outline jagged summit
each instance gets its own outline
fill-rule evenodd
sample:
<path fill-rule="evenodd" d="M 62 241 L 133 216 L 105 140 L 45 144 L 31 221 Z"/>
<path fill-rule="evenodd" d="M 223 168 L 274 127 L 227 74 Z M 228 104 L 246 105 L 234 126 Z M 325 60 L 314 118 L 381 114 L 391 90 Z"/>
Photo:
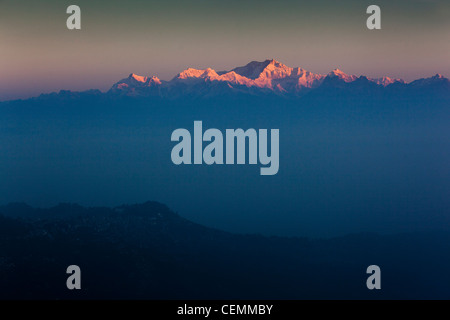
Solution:
<path fill-rule="evenodd" d="M 386 86 L 396 82 L 401 83 L 405 83 L 405 81 L 401 79 L 395 79 L 388 77 L 380 77 L 382 78 L 378 78 L 370 79 L 370 80 L 376 83 L 385 87 Z"/>
<path fill-rule="evenodd" d="M 357 78 L 357 76 L 353 75 L 349 75 L 337 68 L 333 70 L 327 75 L 330 77 L 336 77 L 346 82 L 351 82 L 356 80 Z"/>
<path fill-rule="evenodd" d="M 188 68 L 177 75 L 174 79 L 179 79 L 200 78 L 211 78 L 218 77 L 218 75 L 215 70 L 214 70 L 210 68 L 204 69 L 200 69 Z"/>
<path fill-rule="evenodd" d="M 428 85 L 433 84 L 447 84 L 447 86 L 450 82 L 449 79 L 445 78 L 443 75 L 439 74 L 435 74 L 435 75 L 431 77 L 418 79 L 412 82 L 411 81 L 411 85 L 416 86 Z"/>
<path fill-rule="evenodd" d="M 288 67 L 281 63 L 273 59 L 269 59 L 262 62 L 253 61 L 244 66 L 235 68 L 232 71 L 246 78 L 254 80 L 260 77 L 263 72 L 267 69 L 270 70 L 274 70 L 278 68 L 283 69 L 288 69 Z"/>
<path fill-rule="evenodd" d="M 132 73 L 125 79 L 123 79 L 119 82 L 130 83 L 140 83 L 144 84 L 157 83 L 161 84 L 161 80 L 158 77 L 154 76 L 150 77 L 142 76 Z"/>
<path fill-rule="evenodd" d="M 438 73 L 436 74 L 432 77 L 430 78 L 433 79 L 447 79 L 441 74 Z"/>
<path fill-rule="evenodd" d="M 131 73 L 128 77 L 121 80 L 114 84 L 109 91 L 112 92 L 124 92 L 124 91 L 135 94 L 137 90 L 142 90 L 146 88 L 154 86 L 158 86 L 162 84 L 161 80 L 155 76 L 150 77 L 142 76 L 136 75 L 138 74 Z"/>
<path fill-rule="evenodd" d="M 147 77 L 136 75 L 138 74 L 131 73 L 128 78 L 131 79 L 133 79 L 139 82 L 146 82 L 148 78 Z"/>
<path fill-rule="evenodd" d="M 344 72 L 338 68 L 336 68 L 332 70 L 329 74 L 340 75 L 345 75 L 345 72 Z"/>

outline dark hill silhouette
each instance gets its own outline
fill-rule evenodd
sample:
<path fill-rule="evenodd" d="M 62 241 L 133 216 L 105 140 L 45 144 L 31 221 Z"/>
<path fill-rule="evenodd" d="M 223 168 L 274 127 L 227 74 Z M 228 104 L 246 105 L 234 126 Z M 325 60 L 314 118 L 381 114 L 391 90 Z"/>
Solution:
<path fill-rule="evenodd" d="M 115 208 L 86 208 L 71 204 L 59 205 L 49 209 L 37 209 L 17 204 L 0 207 L 0 299 L 92 299 L 96 298 L 131 299 L 172 299 L 269 298 L 276 299 L 331 298 L 379 299 L 433 298 L 446 299 L 450 297 L 450 277 L 447 272 L 450 267 L 450 233 L 399 234 L 395 235 L 355 234 L 343 237 L 321 240 L 233 234 L 205 227 L 184 219 L 164 205 L 156 202 L 148 202 L 141 204 L 120 206 Z M 70 291 L 65 288 L 65 269 L 72 264 L 80 265 L 82 272 L 82 291 Z M 378 264 L 382 271 L 382 290 L 370 291 L 365 287 L 367 265 Z"/>

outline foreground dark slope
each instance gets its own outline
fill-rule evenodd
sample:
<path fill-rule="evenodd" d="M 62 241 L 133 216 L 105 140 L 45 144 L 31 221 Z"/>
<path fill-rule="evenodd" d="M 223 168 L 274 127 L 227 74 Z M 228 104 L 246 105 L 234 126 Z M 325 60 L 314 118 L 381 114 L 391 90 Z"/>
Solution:
<path fill-rule="evenodd" d="M 287 238 L 232 234 L 204 227 L 184 219 L 160 203 L 148 202 L 143 204 L 108 208 L 88 208 L 66 204 L 48 209 L 36 209 L 20 204 L 10 205 L 0 208 L 0 295 L 2 299 L 142 298 L 146 299 L 249 298 L 295 299 L 300 298 L 450 298 L 450 278 L 448 272 L 450 268 L 450 233 L 404 234 L 384 236 L 372 234 L 357 234 L 326 240 L 310 240 L 303 238 Z M 66 267 L 72 264 L 80 265 L 82 272 L 82 291 L 70 291 L 66 289 Z M 382 290 L 370 291 L 365 287 L 367 265 L 378 264 L 382 271 Z"/>

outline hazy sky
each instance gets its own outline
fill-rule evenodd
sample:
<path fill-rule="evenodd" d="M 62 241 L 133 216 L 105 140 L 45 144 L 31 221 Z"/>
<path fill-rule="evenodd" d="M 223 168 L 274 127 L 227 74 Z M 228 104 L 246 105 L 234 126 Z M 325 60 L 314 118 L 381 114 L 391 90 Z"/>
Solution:
<path fill-rule="evenodd" d="M 143 75 L 155 75 L 167 81 L 187 67 L 205 68 L 210 67 L 216 70 L 228 70 L 255 60 L 274 58 L 292 67 L 299 66 L 316 73 L 327 73 L 337 67 L 348 73 L 373 77 L 386 76 L 403 78 L 408 81 L 440 73 L 450 78 L 450 0 L 399 0 L 395 1 L 335 0 L 302 1 L 298 0 L 192 0 L 188 1 L 172 0 L 156 1 L 140 0 L 122 1 L 54 0 L 50 1 L 0 0 L 0 100 L 33 96 L 43 92 L 57 91 L 61 89 L 80 90 L 95 88 L 106 90 L 115 82 L 132 72 Z M 371 31 L 366 28 L 366 7 L 371 4 L 378 4 L 382 11 L 382 30 Z M 72 4 L 80 5 L 82 14 L 82 29 L 78 31 L 66 29 L 66 8 Z"/>

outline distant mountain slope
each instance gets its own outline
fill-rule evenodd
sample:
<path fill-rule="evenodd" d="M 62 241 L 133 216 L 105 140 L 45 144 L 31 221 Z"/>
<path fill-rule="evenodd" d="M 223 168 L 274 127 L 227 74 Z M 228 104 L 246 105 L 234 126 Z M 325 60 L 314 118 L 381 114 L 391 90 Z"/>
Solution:
<path fill-rule="evenodd" d="M 358 234 L 327 240 L 308 240 L 304 238 L 287 238 L 232 234 L 204 227 L 184 219 L 160 203 L 148 202 L 140 205 L 126 205 L 114 208 L 89 208 L 66 204 L 48 209 L 35 209 L 25 205 L 9 205 L 0 208 L 0 299 L 78 299 L 109 298 L 172 299 L 269 298 L 273 299 L 330 298 L 378 299 L 383 298 L 428 298 L 449 299 L 450 278 L 447 271 L 450 267 L 450 233 L 383 235 Z M 82 271 L 82 291 L 70 291 L 65 288 L 65 269 L 72 264 L 78 264 Z M 382 269 L 382 290 L 370 291 L 365 287 L 366 267 L 377 263 Z"/>

